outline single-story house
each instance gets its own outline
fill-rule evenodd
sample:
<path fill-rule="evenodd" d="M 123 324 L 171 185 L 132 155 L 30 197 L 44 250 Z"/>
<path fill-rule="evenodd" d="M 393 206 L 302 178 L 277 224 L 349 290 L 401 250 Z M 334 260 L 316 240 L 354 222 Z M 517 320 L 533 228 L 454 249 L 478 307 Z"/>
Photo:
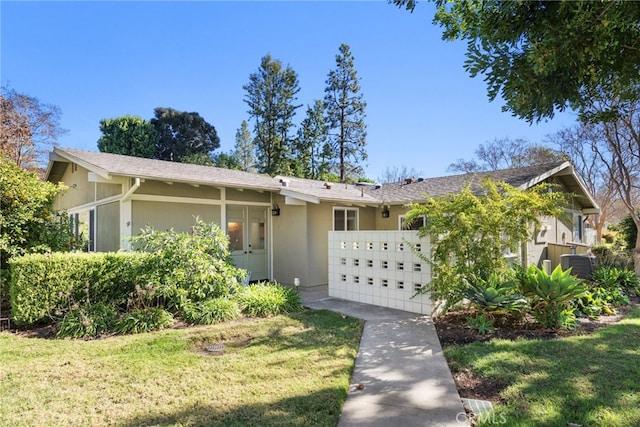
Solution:
<path fill-rule="evenodd" d="M 554 257 L 554 251 L 567 252 L 583 247 L 585 217 L 599 213 L 599 208 L 569 162 L 564 162 L 498 171 L 430 178 L 407 179 L 403 182 L 379 185 L 350 185 L 290 177 L 265 175 L 233 170 L 73 149 L 56 148 L 51 153 L 46 175 L 48 181 L 65 183 L 70 189 L 56 198 L 56 208 L 67 211 L 75 218 L 78 232 L 83 231 L 89 251 L 115 251 L 129 248 L 127 237 L 137 234 L 147 224 L 159 229 L 189 230 L 196 215 L 208 222 L 216 222 L 229 235 L 232 254 L 237 266 L 250 270 L 252 280 L 274 280 L 291 285 L 297 279 L 301 286 L 331 285 L 332 279 L 348 283 L 356 279 L 372 287 L 389 285 L 389 278 L 366 273 L 345 274 L 346 257 L 332 255 L 333 247 L 330 242 L 335 240 L 336 247 L 345 246 L 345 240 L 332 233 L 361 231 L 364 250 L 373 250 L 374 232 L 401 232 L 406 203 L 424 201 L 424 195 L 437 196 L 459 191 L 471 182 L 485 176 L 525 189 L 543 182 L 553 182 L 573 194 L 571 210 L 574 220 L 570 222 L 556 218 L 545 218 L 533 241 L 529 242 L 517 256 L 530 264 Z M 365 253 L 364 258 L 348 259 L 359 268 L 377 268 L 378 255 L 369 259 Z M 413 271 L 424 276 L 429 270 L 414 263 Z M 420 283 L 402 290 L 416 289 L 430 279 L 422 278 Z M 351 249 L 360 245 L 353 240 Z"/>

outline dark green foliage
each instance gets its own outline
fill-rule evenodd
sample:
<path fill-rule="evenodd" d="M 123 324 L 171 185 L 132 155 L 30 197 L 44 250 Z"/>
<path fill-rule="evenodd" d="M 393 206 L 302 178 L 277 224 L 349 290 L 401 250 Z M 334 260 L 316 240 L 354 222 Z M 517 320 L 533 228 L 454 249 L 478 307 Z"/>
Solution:
<path fill-rule="evenodd" d="M 637 233 L 637 228 L 631 216 L 632 215 L 626 215 L 617 225 L 617 229 L 622 235 L 622 239 L 624 243 L 624 248 L 628 250 L 632 250 L 636 247 Z"/>
<path fill-rule="evenodd" d="M 302 309 L 301 299 L 298 293 L 293 289 L 284 287 L 275 283 L 264 282 L 243 287 L 238 290 L 237 298 L 241 307 L 243 313 L 252 317 L 265 317 L 298 311 Z"/>
<path fill-rule="evenodd" d="M 229 244 L 228 238 L 216 223 L 208 224 L 197 218 L 190 234 L 172 231 L 159 231 L 149 227 L 145 228 L 140 235 L 132 239 L 133 245 L 152 254 L 149 279 L 157 288 L 157 295 L 166 299 L 168 309 L 180 309 L 181 305 L 216 298 L 230 296 L 238 286 L 237 277 L 241 276 L 240 271 L 232 265 L 228 248 Z"/>
<path fill-rule="evenodd" d="M 156 144 L 155 159 L 182 162 L 184 157 L 192 155 L 210 155 L 211 152 L 220 147 L 220 141 L 214 126 L 208 123 L 197 112 L 183 112 L 168 108 L 157 107 L 155 111 L 155 117 L 150 121 L 158 133 L 158 138 Z"/>
<path fill-rule="evenodd" d="M 598 266 L 589 278 L 590 282 L 606 289 L 615 289 L 617 288 L 627 295 L 632 296 L 638 295 L 640 292 L 640 282 L 637 276 L 633 270 L 616 267 L 606 266 Z"/>
<path fill-rule="evenodd" d="M 56 195 L 66 188 L 62 185 L 55 185 L 51 183 L 42 181 L 33 173 L 20 168 L 13 162 L 0 155 L 0 193 L 2 200 L 0 204 L 0 268 L 7 269 L 7 263 L 11 257 L 28 253 L 38 253 L 73 249 L 72 237 L 70 232 L 68 216 L 62 214 L 58 216 L 53 207 L 53 201 Z"/>
<path fill-rule="evenodd" d="M 59 317 L 75 305 L 104 303 L 116 306 L 125 305 L 130 293 L 134 291 L 136 284 L 144 283 L 151 264 L 151 257 L 147 254 L 119 254 L 54 253 L 45 255 L 33 254 L 13 258 L 10 262 L 11 271 L 10 296 L 13 320 L 19 324 L 30 324 L 40 322 L 49 322 Z"/>
<path fill-rule="evenodd" d="M 331 159 L 335 162 L 334 171 L 340 176 L 340 182 L 346 182 L 351 177 L 362 175 L 362 168 L 361 163 L 367 159 L 366 147 L 366 133 L 365 113 L 366 103 L 361 92 L 360 82 L 354 63 L 354 58 L 348 45 L 343 43 L 339 48 L 339 52 L 336 56 L 336 67 L 327 74 L 324 102 L 325 110 L 325 119 L 328 135 L 329 146 L 332 153 Z"/>
<path fill-rule="evenodd" d="M 65 314 L 60 323 L 57 337 L 62 338 L 93 338 L 103 333 L 110 332 L 115 324 L 118 314 L 117 309 L 111 304 L 98 303 L 92 304 L 80 305 L 72 308 Z"/>
<path fill-rule="evenodd" d="M 174 318 L 172 314 L 161 307 L 148 307 L 144 308 L 134 309 L 126 313 L 115 322 L 114 331 L 123 334 L 133 334 L 153 331 L 163 329 L 174 324 Z"/>
<path fill-rule="evenodd" d="M 258 172 L 272 175 L 286 173 L 288 172 L 288 162 L 293 138 L 290 134 L 290 130 L 293 126 L 293 118 L 300 105 L 294 104 L 300 89 L 297 74 L 290 65 L 284 68 L 281 62 L 272 58 L 271 55 L 266 55 L 261 60 L 260 68 L 249 76 L 249 83 L 242 87 L 246 92 L 244 100 L 249 108 L 248 113 L 255 122 L 254 129 L 254 145 L 256 152 L 257 167 Z"/>
<path fill-rule="evenodd" d="M 147 158 L 153 158 L 156 148 L 156 143 L 158 139 L 158 133 L 153 125 L 149 122 L 137 116 L 127 115 L 109 119 L 102 119 L 100 122 L 100 130 L 103 134 L 98 141 L 98 149 L 102 152 Z"/>
<path fill-rule="evenodd" d="M 324 112 L 324 102 L 320 100 L 315 100 L 313 106 L 308 106 L 305 119 L 303 119 L 293 146 L 293 159 L 291 169 L 295 176 L 310 179 L 322 179 L 321 177 L 330 172 L 333 156 L 331 148 L 327 141 L 328 135 L 328 129 L 323 116 Z"/>
<path fill-rule="evenodd" d="M 185 304 L 181 305 L 180 314 L 183 319 L 189 323 L 194 324 L 203 324 L 207 325 L 235 319 L 240 316 L 241 311 L 237 301 L 233 299 L 225 298 L 215 298 L 195 303 Z"/>

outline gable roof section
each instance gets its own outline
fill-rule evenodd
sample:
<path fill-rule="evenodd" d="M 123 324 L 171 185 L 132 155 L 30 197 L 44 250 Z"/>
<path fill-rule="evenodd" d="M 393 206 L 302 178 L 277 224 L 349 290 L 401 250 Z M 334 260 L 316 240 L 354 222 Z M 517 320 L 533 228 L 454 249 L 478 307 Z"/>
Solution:
<path fill-rule="evenodd" d="M 61 174 L 55 164 L 61 158 L 67 161 L 74 162 L 106 179 L 118 176 L 205 185 L 220 185 L 238 188 L 249 188 L 257 190 L 276 190 L 280 187 L 275 180 L 267 175 L 257 174 L 235 170 L 213 167 L 149 159 L 115 154 L 70 149 L 55 148 L 47 173 L 47 180 L 56 181 L 60 179 Z"/>
<path fill-rule="evenodd" d="M 482 179 L 487 177 L 525 190 L 545 181 L 558 182 L 574 194 L 584 213 L 598 213 L 600 209 L 569 162 L 560 162 L 527 167 L 422 179 L 409 182 L 394 183 L 372 186 L 331 183 L 330 187 L 323 181 L 281 176 L 271 177 L 267 175 L 214 167 L 148 159 L 114 154 L 72 149 L 54 148 L 46 175 L 48 181 L 60 181 L 67 162 L 73 162 L 107 180 L 117 176 L 203 185 L 219 186 L 260 191 L 271 191 L 283 195 L 294 203 L 298 201 L 313 203 L 324 201 L 364 206 L 385 204 L 396 205 L 423 201 L 425 196 L 436 197 L 459 192 L 468 184 L 477 189 Z"/>
<path fill-rule="evenodd" d="M 527 189 L 550 179 L 557 181 L 573 193 L 585 209 L 590 209 L 592 214 L 599 211 L 598 205 L 589 194 L 581 180 L 576 174 L 570 162 L 557 162 L 555 163 L 543 164 L 526 167 L 509 169 L 422 179 L 416 181 L 384 184 L 380 188 L 367 190 L 370 194 L 381 200 L 386 204 L 403 204 L 423 201 L 425 196 L 437 197 L 460 192 L 469 184 L 473 190 L 478 189 L 483 178 L 490 178 L 496 181 L 503 182 L 521 189 Z"/>

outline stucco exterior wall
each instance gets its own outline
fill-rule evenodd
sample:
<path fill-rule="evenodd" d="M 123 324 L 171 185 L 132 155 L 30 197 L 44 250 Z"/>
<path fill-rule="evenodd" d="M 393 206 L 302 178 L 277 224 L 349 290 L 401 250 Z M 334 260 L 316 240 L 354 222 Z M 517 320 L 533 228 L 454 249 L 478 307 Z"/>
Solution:
<path fill-rule="evenodd" d="M 198 198 L 220 200 L 220 190 L 216 188 L 207 186 L 202 186 L 196 187 L 188 184 L 176 183 L 169 184 L 165 182 L 148 180 L 145 180 L 136 191 L 136 194 L 140 194 L 164 196 Z"/>
<path fill-rule="evenodd" d="M 220 225 L 221 217 L 221 207 L 218 205 L 209 205 L 184 203 L 153 202 L 149 201 L 132 200 L 132 231 L 133 235 L 139 234 L 140 230 L 148 224 L 159 230 L 167 230 L 171 228 L 179 232 L 188 232 L 194 223 L 194 217 L 197 216 L 202 220 L 206 222 L 214 222 Z"/>
<path fill-rule="evenodd" d="M 227 188 L 226 191 L 226 200 L 231 201 L 251 202 L 262 203 L 270 203 L 271 199 L 271 193 L 267 192 L 261 192 L 250 190 L 241 191 L 233 189 Z"/>
<path fill-rule="evenodd" d="M 74 207 L 79 206 L 95 201 L 95 183 L 88 182 L 88 170 L 76 165 L 68 163 L 64 173 L 60 181 L 69 188 L 63 193 L 56 197 L 55 208 L 61 210 L 67 210 Z"/>
<path fill-rule="evenodd" d="M 280 215 L 272 218 L 273 240 L 273 278 L 280 283 L 293 284 L 295 277 L 299 278 L 302 286 L 310 285 L 308 270 L 309 261 L 308 252 L 309 245 L 308 240 L 307 213 L 308 205 L 285 205 L 284 197 L 275 197 L 274 202 L 280 206 Z"/>
<path fill-rule="evenodd" d="M 120 250 L 120 228 L 119 221 L 120 207 L 119 202 L 113 202 L 107 204 L 98 206 L 96 214 L 96 229 L 97 233 L 96 242 L 96 250 L 99 252 L 107 252 Z"/>

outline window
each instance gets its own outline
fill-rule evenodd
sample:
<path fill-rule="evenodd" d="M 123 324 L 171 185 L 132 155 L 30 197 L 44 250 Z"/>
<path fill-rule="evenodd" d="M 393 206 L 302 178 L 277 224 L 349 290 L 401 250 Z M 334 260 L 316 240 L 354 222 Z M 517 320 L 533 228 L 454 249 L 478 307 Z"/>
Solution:
<path fill-rule="evenodd" d="M 423 216 L 418 217 L 414 219 L 414 221 L 410 224 L 404 224 L 405 215 L 401 215 L 400 217 L 399 215 L 399 230 L 418 230 L 425 225 L 425 217 Z"/>
<path fill-rule="evenodd" d="M 583 219 L 582 215 L 575 213 L 573 215 L 573 242 L 580 243 L 584 242 L 583 241 Z"/>
<path fill-rule="evenodd" d="M 75 240 L 80 247 L 90 252 L 96 252 L 96 232 L 95 209 L 84 211 L 77 213 L 71 214 L 72 232 Z"/>
<path fill-rule="evenodd" d="M 354 208 L 334 208 L 334 231 L 353 231 L 358 230 L 358 209 Z"/>

